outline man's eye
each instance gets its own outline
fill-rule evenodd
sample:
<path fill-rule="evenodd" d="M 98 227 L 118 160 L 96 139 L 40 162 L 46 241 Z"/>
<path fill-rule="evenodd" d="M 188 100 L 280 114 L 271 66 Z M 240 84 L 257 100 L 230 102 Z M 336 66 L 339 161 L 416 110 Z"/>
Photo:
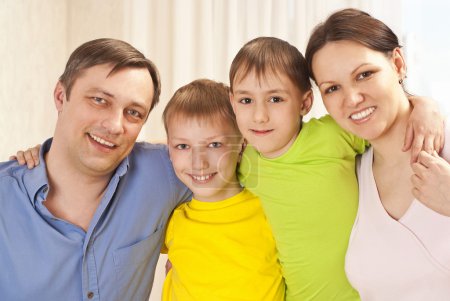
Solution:
<path fill-rule="evenodd" d="M 212 148 L 218 148 L 222 146 L 222 143 L 218 142 L 213 142 L 208 145 L 208 146 Z"/>
<path fill-rule="evenodd" d="M 100 97 L 94 97 L 92 98 L 94 102 L 101 104 L 107 103 L 106 102 L 106 100 Z"/>
<path fill-rule="evenodd" d="M 253 101 L 249 98 L 242 98 L 239 102 L 243 104 L 249 104 Z"/>
<path fill-rule="evenodd" d="M 338 90 L 338 86 L 335 85 L 330 87 L 326 89 L 325 90 L 325 94 L 333 93 L 334 92 Z"/>
<path fill-rule="evenodd" d="M 269 101 L 269 102 L 276 103 L 282 102 L 282 99 L 279 97 L 271 97 Z"/>
<path fill-rule="evenodd" d="M 130 110 L 127 110 L 128 115 L 129 115 L 135 118 L 142 118 L 142 117 L 141 113 L 136 110 L 132 109 L 128 109 Z"/>
<path fill-rule="evenodd" d="M 175 146 L 175 148 L 181 150 L 187 149 L 190 147 L 186 144 L 179 144 Z"/>

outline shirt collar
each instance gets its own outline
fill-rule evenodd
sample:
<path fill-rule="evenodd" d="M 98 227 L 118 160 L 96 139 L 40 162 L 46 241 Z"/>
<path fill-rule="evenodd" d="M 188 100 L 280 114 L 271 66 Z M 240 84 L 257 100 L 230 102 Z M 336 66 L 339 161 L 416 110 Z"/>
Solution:
<path fill-rule="evenodd" d="M 24 184 L 27 192 L 29 196 L 29 199 L 33 206 L 35 206 L 36 195 L 40 190 L 44 188 L 45 197 L 48 190 L 48 180 L 46 170 L 46 166 L 44 158 L 45 153 L 49 151 L 52 141 L 52 137 L 44 142 L 41 146 L 39 154 L 39 161 L 40 161 L 39 165 L 32 169 L 25 172 L 24 177 Z"/>

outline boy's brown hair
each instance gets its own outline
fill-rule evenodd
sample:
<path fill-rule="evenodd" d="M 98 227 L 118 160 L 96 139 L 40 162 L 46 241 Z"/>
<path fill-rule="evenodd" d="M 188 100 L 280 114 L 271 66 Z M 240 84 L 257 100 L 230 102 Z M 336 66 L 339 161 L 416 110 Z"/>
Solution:
<path fill-rule="evenodd" d="M 311 83 L 309 78 L 309 74 L 305 58 L 303 56 L 296 47 L 283 40 L 273 37 L 259 37 L 248 42 L 241 48 L 233 60 L 230 69 L 229 76 L 231 91 L 233 93 L 233 86 L 236 80 L 240 80 L 251 71 L 255 71 L 259 78 L 264 77 L 267 71 L 275 73 L 284 72 L 290 79 L 300 90 L 305 92 L 311 89 Z"/>
<path fill-rule="evenodd" d="M 236 120 L 229 98 L 229 88 L 222 83 L 206 79 L 198 79 L 178 89 L 174 94 L 168 103 L 163 113 L 163 120 L 167 136 L 169 122 L 172 122 L 176 117 L 193 118 L 201 121 L 224 122 L 229 122 L 239 135 L 240 134 Z"/>

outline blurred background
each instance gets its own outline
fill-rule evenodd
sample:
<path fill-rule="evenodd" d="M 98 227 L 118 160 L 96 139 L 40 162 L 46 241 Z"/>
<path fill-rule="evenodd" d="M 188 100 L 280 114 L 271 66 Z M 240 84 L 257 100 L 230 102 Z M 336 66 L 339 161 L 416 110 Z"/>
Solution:
<path fill-rule="evenodd" d="M 125 40 L 140 50 L 158 66 L 162 80 L 161 102 L 153 111 L 139 138 L 145 141 L 164 141 L 165 135 L 161 115 L 165 105 L 177 88 L 197 78 L 208 78 L 228 83 L 228 69 L 234 56 L 242 45 L 249 40 L 258 36 L 274 36 L 287 40 L 303 53 L 310 33 L 316 24 L 338 9 L 352 7 L 364 10 L 388 24 L 400 38 L 405 52 L 408 65 L 407 86 L 410 92 L 431 97 L 440 103 L 443 112 L 448 113 L 450 107 L 446 89 L 450 84 L 450 39 L 445 33 L 450 26 L 450 2 L 442 0 L 226 0 L 13 0 L 0 0 L 0 57 L 2 61 L 0 71 L 0 123 L 1 135 L 0 160 L 4 161 L 18 150 L 30 147 L 52 136 L 57 114 L 53 104 L 53 89 L 71 52 L 82 43 L 95 38 L 107 37 Z M 152 295 L 150 300 L 159 300 L 164 274 L 161 264 L 158 270 Z M 317 117 L 326 113 L 316 91 L 314 107 L 308 117 Z M 161 263 L 166 261 L 162 256 Z"/>

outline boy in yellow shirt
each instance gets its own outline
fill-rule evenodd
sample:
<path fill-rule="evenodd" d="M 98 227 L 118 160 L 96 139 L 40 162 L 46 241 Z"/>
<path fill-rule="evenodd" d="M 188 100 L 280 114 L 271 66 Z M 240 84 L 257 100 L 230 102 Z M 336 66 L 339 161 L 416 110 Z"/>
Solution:
<path fill-rule="evenodd" d="M 239 184 L 236 171 L 243 143 L 228 96 L 229 90 L 222 84 L 208 80 L 197 80 L 177 90 L 165 109 L 163 116 L 168 142 L 169 153 L 176 175 L 193 193 L 192 200 L 179 206 L 174 212 L 168 224 L 165 242 L 172 267 L 168 273 L 163 288 L 163 300 L 199 301 L 224 300 L 273 301 L 284 300 L 284 283 L 276 253 L 275 242 L 258 198 Z"/>

